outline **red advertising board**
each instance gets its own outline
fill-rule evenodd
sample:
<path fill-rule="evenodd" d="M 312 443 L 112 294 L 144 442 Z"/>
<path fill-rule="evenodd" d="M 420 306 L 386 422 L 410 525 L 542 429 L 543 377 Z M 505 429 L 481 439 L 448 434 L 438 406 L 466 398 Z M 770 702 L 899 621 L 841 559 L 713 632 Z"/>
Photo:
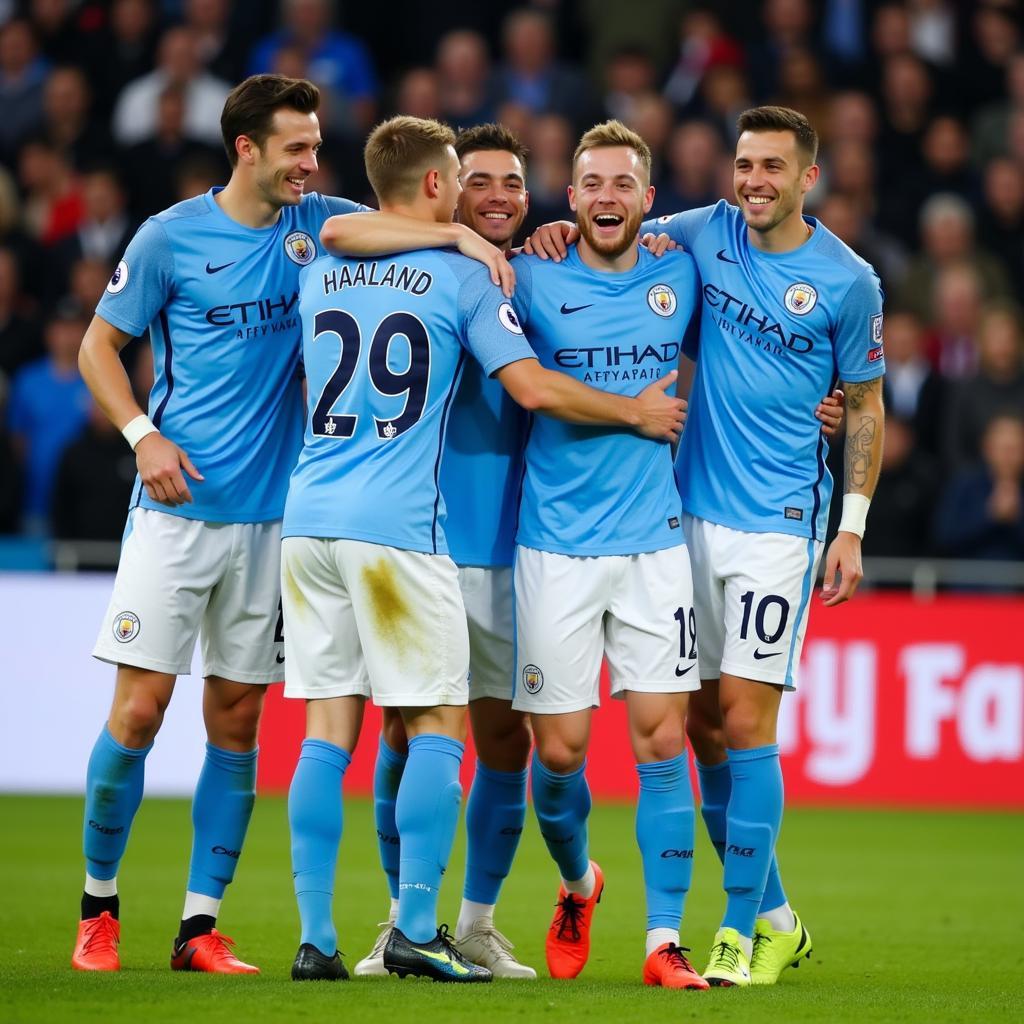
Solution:
<path fill-rule="evenodd" d="M 965 807 L 1024 808 L 1024 600 L 1018 597 L 945 597 L 921 602 L 905 594 L 862 595 L 836 609 L 814 608 L 796 692 L 784 696 L 780 736 L 788 802 Z M 588 770 L 592 791 L 598 797 L 633 798 L 637 788 L 622 703 L 606 699 L 595 713 Z M 302 738 L 304 714 L 302 702 L 283 700 L 280 687 L 274 687 L 265 713 L 261 736 L 260 785 L 273 791 L 287 788 Z M 347 792 L 370 792 L 380 713 L 368 706 L 363 735 L 346 778 Z M 465 781 L 473 758 L 467 755 Z"/>

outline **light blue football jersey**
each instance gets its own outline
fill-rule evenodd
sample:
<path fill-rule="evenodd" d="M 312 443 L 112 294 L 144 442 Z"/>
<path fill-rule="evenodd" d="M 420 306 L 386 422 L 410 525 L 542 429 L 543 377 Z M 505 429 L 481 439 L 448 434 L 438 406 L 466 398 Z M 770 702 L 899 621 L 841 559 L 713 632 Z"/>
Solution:
<path fill-rule="evenodd" d="M 151 500 L 137 478 L 132 504 L 184 517 L 215 522 L 262 522 L 282 517 L 289 476 L 301 445 L 302 405 L 299 358 L 301 329 L 298 312 L 298 273 L 317 257 L 319 232 L 327 217 L 367 209 L 348 200 L 309 194 L 297 206 L 285 206 L 275 226 L 259 229 L 244 226 L 227 216 L 214 201 L 217 188 L 148 219 L 134 236 L 97 307 L 97 314 L 114 327 L 135 337 L 149 330 L 154 356 L 154 382 L 149 401 L 149 416 L 164 435 L 184 449 L 205 480 L 187 479 L 194 502 L 173 508 Z"/>
<path fill-rule="evenodd" d="M 643 231 L 666 232 L 694 257 L 702 282 L 699 354 L 686 425 L 675 463 L 684 510 L 695 516 L 742 531 L 781 533 L 824 540 L 833 481 L 825 463 L 827 445 L 813 411 L 837 380 L 860 383 L 883 375 L 882 291 L 875 271 L 814 218 L 804 218 L 814 231 L 802 246 L 785 254 L 764 253 L 752 246 L 739 209 L 724 201 L 714 205 L 644 223 Z"/>
<path fill-rule="evenodd" d="M 290 482 L 282 535 L 357 539 L 426 553 L 448 553 L 444 527 L 446 510 L 439 479 L 448 421 L 468 351 L 488 377 L 508 363 L 534 356 L 513 309 L 481 264 L 451 251 L 425 250 L 372 260 L 321 258 L 303 272 L 299 299 L 309 408 L 304 445 Z"/>
<path fill-rule="evenodd" d="M 508 394 L 496 379 L 486 377 L 478 363 L 471 359 L 465 366 L 462 380 L 452 405 L 441 468 L 441 488 L 447 507 L 445 530 L 451 557 L 460 566 L 511 566 L 513 561 L 525 445 L 529 416 Z"/>
<path fill-rule="evenodd" d="M 692 260 L 684 253 L 671 253 L 659 260 L 641 247 L 635 267 L 623 273 L 598 272 L 584 264 L 575 245 L 570 247 L 567 258 L 559 264 L 529 256 L 517 258 L 515 302 L 529 339 L 542 364 L 598 389 L 633 396 L 677 366 L 681 348 L 690 346 L 697 327 L 698 277 Z M 528 438 L 517 543 L 542 550 L 578 556 L 621 555 L 655 551 L 685 543 L 680 522 L 680 502 L 673 475 L 671 447 L 666 443 L 648 439 L 627 428 L 581 426 L 544 416 L 533 417 Z"/>

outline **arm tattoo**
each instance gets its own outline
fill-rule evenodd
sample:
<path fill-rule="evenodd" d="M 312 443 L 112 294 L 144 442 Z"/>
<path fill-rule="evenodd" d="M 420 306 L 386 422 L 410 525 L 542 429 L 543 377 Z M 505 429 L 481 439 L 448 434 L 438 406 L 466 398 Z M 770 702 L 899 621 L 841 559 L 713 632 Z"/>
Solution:
<path fill-rule="evenodd" d="M 873 459 L 872 452 L 876 429 L 876 419 L 872 416 L 864 416 L 855 432 L 846 436 L 844 455 L 845 491 L 859 490 L 865 486 L 869 478 Z M 851 400 L 848 394 L 847 401 Z"/>
<path fill-rule="evenodd" d="M 853 410 L 860 409 L 870 394 L 881 391 L 882 377 L 869 381 L 854 383 L 843 383 L 848 407 Z"/>

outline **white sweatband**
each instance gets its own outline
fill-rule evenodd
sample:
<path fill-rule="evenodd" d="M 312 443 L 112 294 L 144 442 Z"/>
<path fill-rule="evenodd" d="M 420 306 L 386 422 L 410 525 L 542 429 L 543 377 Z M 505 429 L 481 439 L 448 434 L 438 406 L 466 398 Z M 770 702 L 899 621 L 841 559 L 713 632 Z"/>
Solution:
<path fill-rule="evenodd" d="M 123 427 L 121 432 L 130 446 L 134 450 L 141 439 L 151 433 L 159 431 L 147 415 L 141 414 L 130 421 Z"/>
<path fill-rule="evenodd" d="M 843 499 L 843 505 L 841 519 L 837 531 L 853 533 L 862 539 L 865 531 L 867 514 L 871 500 L 862 494 L 852 493 L 845 493 Z"/>

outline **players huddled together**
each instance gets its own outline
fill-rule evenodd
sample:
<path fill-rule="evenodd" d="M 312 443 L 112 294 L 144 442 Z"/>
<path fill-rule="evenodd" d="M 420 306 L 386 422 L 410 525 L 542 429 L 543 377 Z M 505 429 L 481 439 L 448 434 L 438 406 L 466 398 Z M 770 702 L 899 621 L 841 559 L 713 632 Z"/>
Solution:
<path fill-rule="evenodd" d="M 641 136 L 611 120 L 581 135 L 566 186 L 576 220 L 542 226 L 513 254 L 528 207 L 527 153 L 509 128 L 488 123 L 456 133 L 434 120 L 399 115 L 372 129 L 364 159 L 380 210 L 304 191 L 320 146 L 317 87 L 304 80 L 264 74 L 246 79 L 227 97 L 220 125 L 233 170 L 228 184 L 149 218 L 126 249 L 82 342 L 81 370 L 96 400 L 135 451 L 139 469 L 116 581 L 93 655 L 118 667 L 113 705 L 88 763 L 83 834 L 86 872 L 74 968 L 119 970 L 118 872 L 143 789 L 144 765 L 175 687 L 201 634 L 207 753 L 193 799 L 193 852 L 172 969 L 254 974 L 215 924 L 239 859 L 255 797 L 257 730 L 266 686 L 285 677 L 285 697 L 305 700 L 306 730 L 288 797 L 292 868 L 301 925 L 294 980 L 346 979 L 332 909 L 347 771 L 369 697 L 384 710 L 374 778 L 374 816 L 391 905 L 381 935 L 353 972 L 465 983 L 537 976 L 495 926 L 495 911 L 527 818 L 527 790 L 560 882 L 545 948 L 549 976 L 574 979 L 585 967 L 605 877 L 588 844 L 587 746 L 604 661 L 613 698 L 624 700 L 638 780 L 636 827 L 646 898 L 646 947 L 637 967 L 644 984 L 687 989 L 772 983 L 811 952 L 811 934 L 789 903 L 775 854 L 784 803 L 776 728 L 783 691 L 795 689 L 819 561 L 826 557 L 820 603 L 830 608 L 851 598 L 861 577 L 860 543 L 882 456 L 883 300 L 875 271 L 802 207 L 818 176 L 816 132 L 803 115 L 784 107 L 754 107 L 739 116 L 734 199 L 652 220 L 651 152 Z M 725 911 L 702 972 L 690 963 L 683 916 L 693 868 L 695 820 L 686 738 L 695 753 L 702 819 L 722 863 Z M 457 826 L 467 727 L 478 750 L 466 811 L 468 853 L 456 931 L 437 921 L 437 898 Z M 137 405 L 117 354 L 148 327 L 157 375 L 147 411 Z M 836 385 L 846 394 L 842 521 L 825 551 L 831 485 L 824 437 L 843 413 Z"/>

